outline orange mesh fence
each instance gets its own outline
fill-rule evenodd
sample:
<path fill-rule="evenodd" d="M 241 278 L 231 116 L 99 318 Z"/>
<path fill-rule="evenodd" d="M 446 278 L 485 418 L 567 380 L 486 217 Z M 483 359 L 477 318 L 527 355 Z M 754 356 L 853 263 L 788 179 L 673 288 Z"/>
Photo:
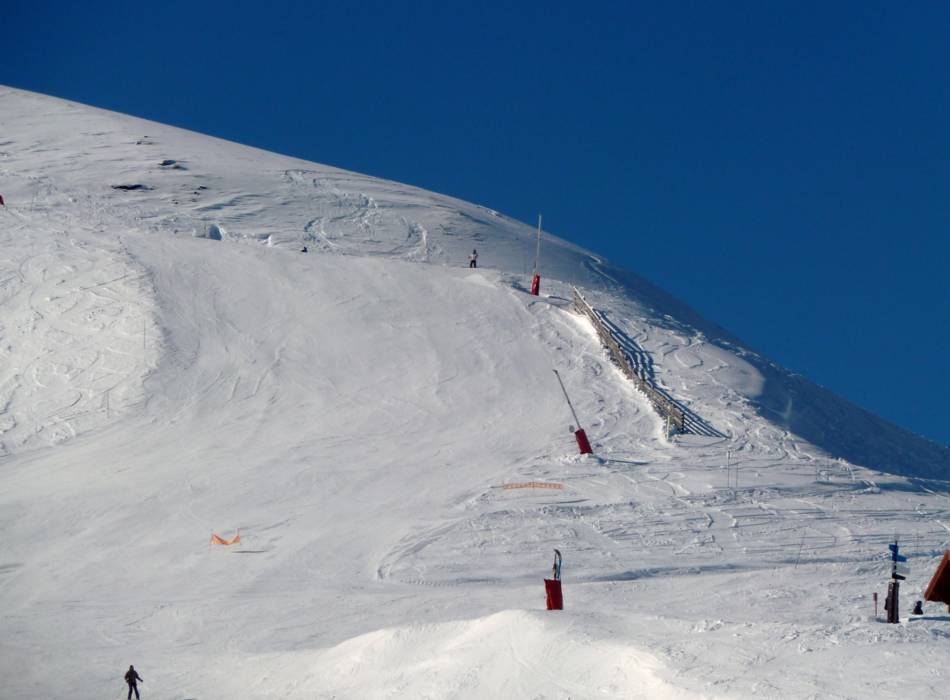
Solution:
<path fill-rule="evenodd" d="M 230 540 L 224 539 L 216 534 L 212 533 L 211 540 L 211 544 L 226 545 L 231 545 L 235 544 L 240 543 L 241 539 L 239 533 L 235 535 L 235 537 Z"/>
<path fill-rule="evenodd" d="M 563 484 L 550 482 L 534 482 L 521 482 L 504 484 L 503 487 L 505 490 L 530 488 L 549 489 L 555 489 L 560 490 L 564 488 Z"/>

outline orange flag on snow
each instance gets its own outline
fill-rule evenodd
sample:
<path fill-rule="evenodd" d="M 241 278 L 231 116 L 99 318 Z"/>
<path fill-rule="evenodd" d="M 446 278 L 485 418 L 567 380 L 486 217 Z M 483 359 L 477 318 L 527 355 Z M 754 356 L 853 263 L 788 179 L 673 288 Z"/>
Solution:
<path fill-rule="evenodd" d="M 211 540 L 211 544 L 230 545 L 240 543 L 241 539 L 239 533 L 235 535 L 235 537 L 230 540 L 226 540 L 222 538 L 216 534 L 212 533 Z"/>

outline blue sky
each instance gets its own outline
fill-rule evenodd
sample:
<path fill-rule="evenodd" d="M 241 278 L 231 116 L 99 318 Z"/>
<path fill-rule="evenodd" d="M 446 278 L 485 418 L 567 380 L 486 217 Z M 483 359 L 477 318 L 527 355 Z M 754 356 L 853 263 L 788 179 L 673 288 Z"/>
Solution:
<path fill-rule="evenodd" d="M 547 229 L 644 275 L 781 364 L 918 433 L 950 445 L 944 398 L 950 392 L 949 347 L 950 161 L 950 3 L 839 2 L 523 3 L 388 2 L 50 3 L 6 0 L 0 82 L 208 133 L 259 147 L 411 184 L 480 203 L 532 224 L 542 210 Z"/>

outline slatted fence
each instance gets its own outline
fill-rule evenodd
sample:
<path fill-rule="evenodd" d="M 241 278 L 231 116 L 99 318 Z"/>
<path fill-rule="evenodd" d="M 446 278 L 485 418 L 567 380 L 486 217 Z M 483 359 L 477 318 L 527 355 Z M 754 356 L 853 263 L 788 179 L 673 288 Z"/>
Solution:
<path fill-rule="evenodd" d="M 611 359 L 646 397 L 660 416 L 667 421 L 672 431 L 683 433 L 692 432 L 687 424 L 684 411 L 663 394 L 646 378 L 640 375 L 614 335 L 591 305 L 585 300 L 578 290 L 574 287 L 574 308 L 591 321 L 602 343 L 606 348 Z"/>

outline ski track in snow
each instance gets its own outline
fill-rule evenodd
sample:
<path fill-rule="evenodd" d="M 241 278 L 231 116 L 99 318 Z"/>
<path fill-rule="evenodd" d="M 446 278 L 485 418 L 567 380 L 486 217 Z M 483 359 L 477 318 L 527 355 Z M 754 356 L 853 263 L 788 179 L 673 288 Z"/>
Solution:
<path fill-rule="evenodd" d="M 915 573 L 902 587 L 906 612 L 950 541 L 948 483 L 931 477 L 945 468 L 930 447 L 908 437 L 900 444 L 921 467 L 911 478 L 854 465 L 789 429 L 825 398 L 742 349 L 675 315 L 662 293 L 565 241 L 544 238 L 542 297 L 525 294 L 534 231 L 485 208 L 400 185 L 0 87 L 0 112 L 7 126 L 0 163 L 0 359 L 0 591 L 0 696 L 106 698 L 122 691 L 121 672 L 133 661 L 145 677 L 145 697 L 566 697 L 936 697 L 946 685 L 947 616 L 936 612 L 894 627 L 868 620 L 871 592 L 885 590 L 887 545 L 898 534 Z M 628 339 L 641 370 L 726 436 L 666 436 L 650 405 L 609 361 L 588 323 L 569 310 L 574 282 Z M 566 611 L 546 613 L 541 584 L 555 547 L 563 552 Z M 577 456 L 570 414 L 550 369 L 562 375 L 597 456 Z M 841 440 L 869 439 L 868 417 L 836 413 Z M 511 482 L 558 482 L 562 489 L 503 489 Z M 211 532 L 242 539 L 231 548 L 209 545 Z M 475 246 L 486 269 L 460 268 Z"/>
<path fill-rule="evenodd" d="M 3 371 L 0 381 L 0 456 L 57 443 L 105 424 L 144 399 L 143 378 L 158 356 L 161 338 L 153 324 L 150 299 L 143 272 L 123 253 L 121 246 L 104 242 L 95 252 L 65 232 L 36 241 L 23 223 L 0 231 L 5 252 L 0 274 L 5 278 L 0 306 L 3 311 Z"/>

